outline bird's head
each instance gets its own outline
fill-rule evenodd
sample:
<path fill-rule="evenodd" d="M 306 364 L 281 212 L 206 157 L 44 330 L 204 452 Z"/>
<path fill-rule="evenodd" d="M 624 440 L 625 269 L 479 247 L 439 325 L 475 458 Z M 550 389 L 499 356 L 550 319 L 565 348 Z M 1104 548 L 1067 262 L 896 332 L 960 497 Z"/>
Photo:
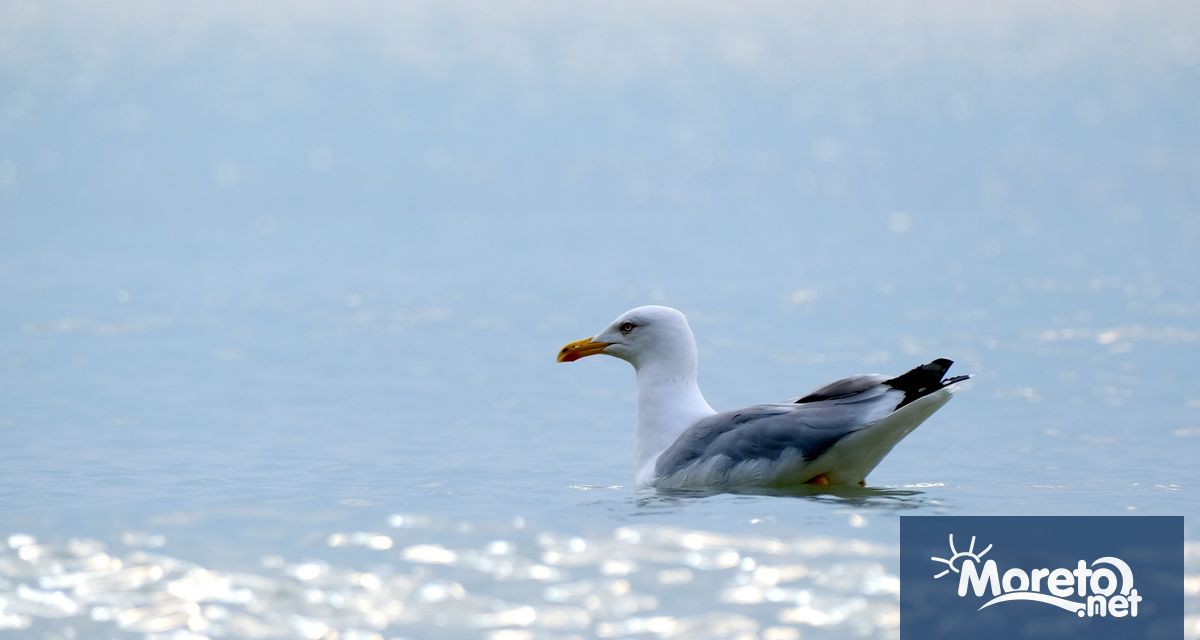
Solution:
<path fill-rule="evenodd" d="M 695 366 L 696 350 L 693 334 L 683 313 L 670 307 L 651 305 L 634 308 L 622 314 L 595 336 L 570 343 L 561 348 L 556 359 L 560 362 L 571 362 L 590 355 L 605 354 L 628 361 L 636 368 L 653 363 L 668 363 Z"/>

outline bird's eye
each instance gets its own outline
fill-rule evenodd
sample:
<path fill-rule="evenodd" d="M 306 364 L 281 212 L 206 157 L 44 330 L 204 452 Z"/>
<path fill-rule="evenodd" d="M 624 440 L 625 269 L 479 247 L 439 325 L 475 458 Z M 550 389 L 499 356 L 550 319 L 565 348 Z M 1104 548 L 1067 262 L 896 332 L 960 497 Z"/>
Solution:
<path fill-rule="evenodd" d="M 629 334 L 636 326 L 634 323 L 626 321 L 620 325 L 619 329 L 622 334 Z"/>

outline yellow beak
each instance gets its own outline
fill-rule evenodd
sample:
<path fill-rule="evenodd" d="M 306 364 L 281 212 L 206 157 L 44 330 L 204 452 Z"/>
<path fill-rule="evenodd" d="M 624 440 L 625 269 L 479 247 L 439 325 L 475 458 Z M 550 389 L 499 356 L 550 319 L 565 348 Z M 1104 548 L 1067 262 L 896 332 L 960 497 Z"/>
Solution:
<path fill-rule="evenodd" d="M 593 341 L 591 337 L 566 344 L 559 352 L 557 358 L 557 362 L 572 362 L 581 358 L 602 353 L 602 351 L 612 343 Z"/>

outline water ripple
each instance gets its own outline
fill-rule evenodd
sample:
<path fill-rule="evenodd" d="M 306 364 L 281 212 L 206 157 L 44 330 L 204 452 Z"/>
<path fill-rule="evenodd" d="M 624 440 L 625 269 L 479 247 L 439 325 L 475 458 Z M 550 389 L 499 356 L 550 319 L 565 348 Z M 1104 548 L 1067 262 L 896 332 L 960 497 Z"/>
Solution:
<path fill-rule="evenodd" d="M 527 527 L 523 521 L 513 521 L 503 537 L 481 540 L 474 527 L 409 514 L 390 517 L 391 532 L 330 532 L 325 538 L 328 558 L 291 560 L 268 554 L 253 571 L 222 571 L 145 548 L 167 545 L 161 534 L 127 533 L 113 546 L 89 538 L 46 543 L 24 534 L 10 535 L 0 553 L 0 629 L 53 629 L 82 636 L 208 638 L 362 638 L 449 636 L 513 639 L 626 636 L 791 639 L 795 638 L 898 637 L 899 613 L 895 547 L 864 541 L 820 536 L 787 538 L 729 534 L 660 525 L 623 526 L 605 535 L 586 537 Z M 1200 637 L 1200 620 L 1194 606 L 1200 575 L 1189 574 L 1184 586 L 1189 599 L 1188 638 Z M 370 567 L 357 566 L 339 555 L 361 553 Z M 1194 567 L 1200 545 L 1187 544 L 1188 568 Z"/>

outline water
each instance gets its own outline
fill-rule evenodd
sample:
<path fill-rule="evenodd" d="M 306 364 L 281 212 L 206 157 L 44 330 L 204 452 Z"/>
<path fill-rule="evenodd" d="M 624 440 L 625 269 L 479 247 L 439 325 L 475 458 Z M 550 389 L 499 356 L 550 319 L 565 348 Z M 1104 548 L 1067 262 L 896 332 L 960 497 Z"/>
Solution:
<path fill-rule="evenodd" d="M 540 5 L 210 6 L 177 13 L 133 4 L 12 4 L 0 29 L 0 537 L 0 626 L 27 637 L 763 637 L 896 637 L 898 620 L 897 531 L 904 514 L 1198 514 L 1200 394 L 1193 372 L 1200 343 L 1198 81 L 1200 14 L 1191 5 L 897 9 L 892 13 L 783 5 L 736 9 L 584 5 L 568 11 Z M 897 448 L 860 489 L 779 494 L 660 495 L 632 488 L 633 375 L 617 360 L 554 364 L 559 346 L 597 331 L 619 312 L 643 303 L 667 303 L 688 312 L 701 346 L 701 384 L 716 408 L 785 399 L 843 374 L 898 371 L 943 355 L 979 379 Z M 1188 638 L 1200 638 L 1200 536 L 1188 519 Z"/>

